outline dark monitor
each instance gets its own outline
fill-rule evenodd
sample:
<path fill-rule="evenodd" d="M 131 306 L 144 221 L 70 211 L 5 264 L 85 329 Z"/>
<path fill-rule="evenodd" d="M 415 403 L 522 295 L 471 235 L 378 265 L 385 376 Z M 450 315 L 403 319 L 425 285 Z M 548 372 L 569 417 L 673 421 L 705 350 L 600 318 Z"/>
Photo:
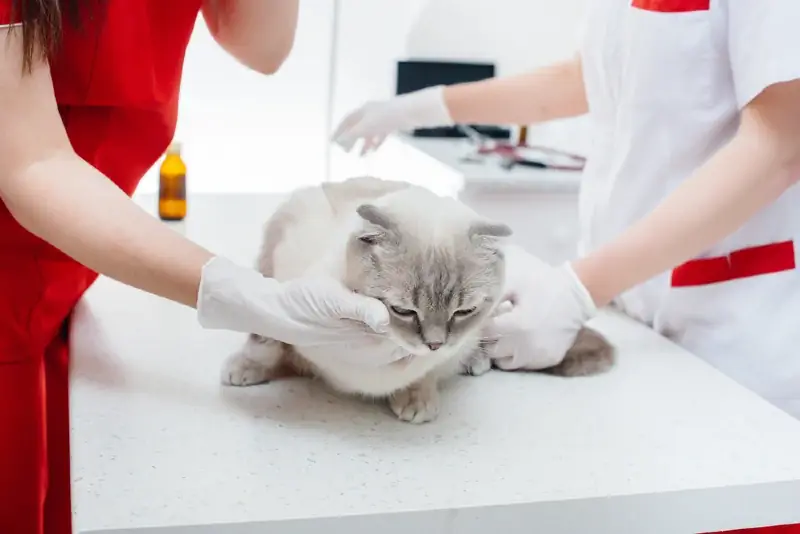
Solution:
<path fill-rule="evenodd" d="M 439 61 L 406 60 L 397 62 L 396 94 L 400 95 L 438 85 L 449 85 L 483 80 L 495 77 L 495 65 L 491 63 L 457 62 Z M 465 137 L 465 134 L 455 127 L 416 128 L 412 135 L 419 137 Z M 510 129 L 487 125 L 469 125 L 483 134 L 498 139 L 508 139 L 510 135 Z"/>
<path fill-rule="evenodd" d="M 490 63 L 475 63 L 432 61 L 407 60 L 397 62 L 397 73 L 396 94 L 400 95 L 436 85 L 445 85 L 484 80 L 495 76 L 495 65 Z"/>

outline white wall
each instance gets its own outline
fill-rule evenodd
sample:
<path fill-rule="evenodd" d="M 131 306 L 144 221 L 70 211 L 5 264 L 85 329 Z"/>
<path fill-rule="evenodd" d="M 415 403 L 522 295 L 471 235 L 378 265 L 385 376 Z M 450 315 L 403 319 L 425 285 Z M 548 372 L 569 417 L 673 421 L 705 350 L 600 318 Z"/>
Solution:
<path fill-rule="evenodd" d="M 499 75 L 518 73 L 569 56 L 576 49 L 584 13 L 588 0 L 341 0 L 340 16 L 337 43 L 336 73 L 333 115 L 337 122 L 348 111 L 368 99 L 388 98 L 393 94 L 395 85 L 395 61 L 405 58 L 459 60 L 487 60 L 496 62 Z M 585 141 L 583 120 L 578 119 L 537 126 L 532 132 L 532 138 L 560 148 L 581 150 Z M 332 155 L 332 178 L 339 179 L 346 176 L 370 171 L 370 163 L 344 154 L 337 150 Z"/>
<path fill-rule="evenodd" d="M 176 136 L 184 145 L 184 155 L 188 169 L 187 187 L 193 192 L 254 192 L 287 191 L 297 186 L 324 181 L 326 172 L 327 124 L 333 7 L 333 2 L 302 1 L 296 43 L 289 60 L 275 76 L 268 77 L 250 71 L 225 53 L 212 39 L 201 17 L 198 21 L 187 52 Z M 157 168 L 152 168 L 140 187 L 139 192 L 153 192 L 157 186 Z"/>
<path fill-rule="evenodd" d="M 499 75 L 516 73 L 549 63 L 569 55 L 575 47 L 579 24 L 589 0 L 494 0 L 490 2 L 482 0 L 432 0 L 427 2 L 409 33 L 407 49 L 408 56 L 435 58 L 450 60 L 485 60 L 497 62 Z"/>
<path fill-rule="evenodd" d="M 523 71 L 568 55 L 574 48 L 575 38 L 587 0 L 338 0 L 339 14 L 333 87 L 329 84 L 333 18 L 335 2 L 302 2 L 297 40 L 290 59 L 279 73 L 271 78 L 252 73 L 224 53 L 212 40 L 200 18 L 187 54 L 176 138 L 184 142 L 184 153 L 189 169 L 188 187 L 192 192 L 246 192 L 287 191 L 299 185 L 319 182 L 326 177 L 325 157 L 328 138 L 328 112 L 332 112 L 335 124 L 345 113 L 368 99 L 391 97 L 395 86 L 395 60 L 407 58 L 496 61 L 500 75 Z M 561 148 L 574 148 L 580 124 L 567 123 L 541 126 L 532 135 Z M 331 175 L 334 179 L 370 171 L 370 163 L 333 149 Z M 156 167 L 147 174 L 139 191 L 150 192 L 157 188 Z M 329 89 L 334 90 L 329 108 Z"/>
<path fill-rule="evenodd" d="M 336 36 L 336 51 L 331 112 L 334 119 L 334 126 L 346 113 L 367 100 L 387 98 L 394 94 L 395 78 L 395 61 L 407 55 L 407 41 L 409 32 L 428 0 L 338 0 L 339 9 Z M 335 147 L 331 153 L 330 179 L 337 180 L 360 174 L 369 174 L 372 167 L 369 161 L 345 154 Z"/>

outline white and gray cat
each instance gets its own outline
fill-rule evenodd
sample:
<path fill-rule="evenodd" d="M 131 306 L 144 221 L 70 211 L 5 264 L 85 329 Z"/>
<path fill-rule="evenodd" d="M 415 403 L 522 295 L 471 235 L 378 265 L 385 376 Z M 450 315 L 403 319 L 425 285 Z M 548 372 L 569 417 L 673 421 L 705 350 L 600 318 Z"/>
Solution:
<path fill-rule="evenodd" d="M 399 419 L 419 424 L 434 419 L 439 412 L 438 381 L 458 373 L 480 375 L 491 369 L 492 341 L 481 336 L 483 327 L 501 301 L 504 278 L 503 239 L 512 233 L 508 226 L 483 219 L 460 202 L 405 183 L 365 177 L 297 190 L 267 222 L 258 263 L 259 272 L 282 281 L 316 273 L 334 277 L 356 292 L 382 300 L 390 311 L 389 335 L 385 337 L 365 335 L 366 344 L 358 349 L 343 346 L 295 347 L 252 334 L 241 349 L 228 359 L 221 374 L 224 384 L 246 386 L 265 382 L 290 373 L 319 378 L 335 389 L 345 393 L 384 398 Z M 613 364 L 613 349 L 598 333 L 585 328 L 563 362 L 545 372 L 567 376 L 595 374 L 606 370 Z M 363 365 L 370 358 L 387 364 Z M 353 355 L 354 350 L 368 351 L 368 355 Z"/>

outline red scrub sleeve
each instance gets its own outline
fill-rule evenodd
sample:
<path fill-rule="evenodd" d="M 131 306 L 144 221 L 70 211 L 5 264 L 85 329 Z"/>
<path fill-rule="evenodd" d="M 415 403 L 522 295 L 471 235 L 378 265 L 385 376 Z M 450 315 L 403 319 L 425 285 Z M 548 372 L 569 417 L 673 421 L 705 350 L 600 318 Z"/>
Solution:
<path fill-rule="evenodd" d="M 719 8 L 727 11 L 728 39 L 729 57 L 737 101 L 740 109 L 744 108 L 748 103 L 765 89 L 773 84 L 800 79 L 800 28 L 797 23 L 800 19 L 800 0 L 771 0 L 767 2 L 751 1 L 721 2 Z"/>
<path fill-rule="evenodd" d="M 3 29 L 3 27 L 19 22 L 19 17 L 12 17 L 12 0 L 0 0 L 0 29 Z"/>

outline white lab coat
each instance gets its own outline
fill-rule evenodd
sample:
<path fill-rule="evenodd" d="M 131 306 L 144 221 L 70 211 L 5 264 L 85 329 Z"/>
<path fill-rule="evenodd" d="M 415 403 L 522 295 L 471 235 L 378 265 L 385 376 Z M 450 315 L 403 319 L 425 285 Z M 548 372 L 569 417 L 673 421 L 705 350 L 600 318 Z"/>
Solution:
<path fill-rule="evenodd" d="M 586 253 L 613 238 L 650 211 L 728 141 L 737 129 L 740 110 L 766 87 L 778 82 L 800 79 L 800 0 L 591 0 L 581 53 L 593 132 L 593 144 L 584 177 L 580 201 L 582 252 Z M 710 277 L 716 282 L 674 287 L 672 272 L 665 274 L 621 296 L 616 302 L 621 309 L 671 338 L 728 375 L 794 415 L 800 418 L 800 274 L 793 268 L 800 247 L 800 187 L 793 187 L 736 233 L 705 252 L 701 257 L 722 258 L 722 278 Z M 780 252 L 768 247 L 764 257 L 748 258 L 742 270 L 742 250 L 780 242 Z M 756 275 L 760 264 L 775 272 Z M 725 262 L 735 267 L 725 280 Z"/>

